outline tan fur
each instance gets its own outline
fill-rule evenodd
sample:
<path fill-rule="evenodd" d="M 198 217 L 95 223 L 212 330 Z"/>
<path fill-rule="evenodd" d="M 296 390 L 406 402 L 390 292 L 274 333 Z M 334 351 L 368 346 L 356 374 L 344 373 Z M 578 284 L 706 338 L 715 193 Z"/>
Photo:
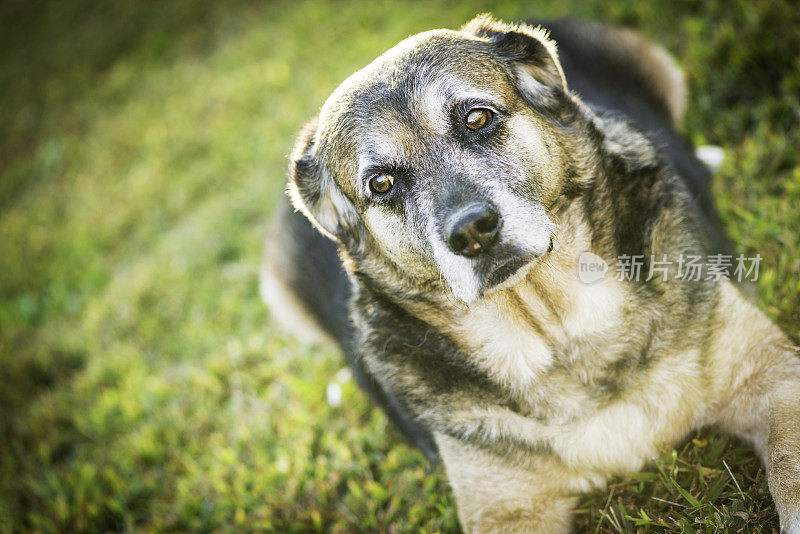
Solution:
<path fill-rule="evenodd" d="M 798 350 L 776 326 L 730 283 L 725 283 L 722 289 L 714 340 L 709 352 L 709 364 L 715 401 L 710 415 L 723 429 L 751 442 L 767 467 L 769 486 L 781 519 L 783 529 L 790 534 L 800 534 L 800 360 Z"/>
<path fill-rule="evenodd" d="M 584 414 L 575 423 L 552 426 L 531 424 L 529 420 L 507 420 L 505 413 L 458 414 L 463 419 L 485 420 L 494 416 L 496 428 L 505 428 L 505 436 L 529 437 L 532 444 L 548 442 L 557 458 L 540 459 L 535 469 L 494 457 L 452 438 L 437 437 L 453 487 L 458 499 L 461 518 L 468 531 L 483 532 L 525 531 L 521 523 L 494 523 L 484 517 L 518 517 L 530 520 L 541 512 L 540 502 L 547 502 L 546 509 L 559 510 L 571 496 L 587 489 L 587 483 L 599 485 L 609 476 L 639 470 L 646 460 L 657 455 L 656 445 L 675 445 L 691 430 L 716 422 L 725 430 L 752 442 L 768 467 L 770 488 L 786 531 L 793 534 L 797 532 L 800 507 L 800 360 L 784 335 L 728 282 L 722 285 L 716 320 L 717 328 L 704 366 L 699 352 L 665 357 L 620 399 L 604 408 L 586 411 L 580 396 L 570 399 L 575 415 Z M 536 532 L 565 532 L 569 530 L 555 511 Z M 506 356 L 496 361 L 495 377 L 504 377 L 502 369 L 508 365 Z M 596 473 L 599 478 L 589 483 L 588 474 Z M 547 484 L 551 479 L 560 482 L 555 489 Z M 502 477 L 507 483 L 493 483 L 494 477 Z M 563 397 L 562 411 L 571 404 Z M 563 391 L 575 386 L 566 380 Z"/>
<path fill-rule="evenodd" d="M 570 532 L 572 520 L 571 510 L 576 499 L 569 486 L 570 473 L 551 458 L 537 458 L 524 464 L 511 464 L 478 448 L 442 434 L 437 434 L 435 438 L 445 464 L 449 480 L 457 499 L 459 518 L 464 529 L 467 533 L 476 532 L 563 534 Z"/>

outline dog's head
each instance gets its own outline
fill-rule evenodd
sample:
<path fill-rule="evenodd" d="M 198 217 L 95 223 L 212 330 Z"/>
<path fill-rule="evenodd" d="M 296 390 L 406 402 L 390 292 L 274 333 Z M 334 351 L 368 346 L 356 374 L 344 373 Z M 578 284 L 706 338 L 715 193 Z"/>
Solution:
<path fill-rule="evenodd" d="M 554 45 L 542 30 L 523 25 L 511 26 L 481 15 L 458 31 L 431 31 L 408 38 L 345 81 L 326 101 L 319 116 L 302 129 L 290 162 L 289 192 L 296 207 L 304 212 L 320 230 L 340 242 L 357 264 L 359 258 L 382 259 L 411 280 L 444 282 L 458 298 L 468 303 L 518 278 L 526 267 L 550 250 L 555 226 L 547 210 L 564 190 L 568 176 L 567 155 L 559 134 L 567 108 L 575 113 Z"/>

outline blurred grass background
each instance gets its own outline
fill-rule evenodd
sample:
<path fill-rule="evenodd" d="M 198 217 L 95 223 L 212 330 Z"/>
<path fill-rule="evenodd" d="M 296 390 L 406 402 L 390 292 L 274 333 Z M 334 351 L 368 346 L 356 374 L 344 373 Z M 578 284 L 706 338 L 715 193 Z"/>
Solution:
<path fill-rule="evenodd" d="M 713 185 L 729 232 L 740 252 L 763 255 L 759 288 L 765 308 L 797 341 L 800 310 L 800 128 L 800 10 L 795 2 L 723 0 L 646 3 L 618 0 L 499 2 L 254 2 L 9 0 L 0 5 L 0 531 L 239 530 L 300 531 L 458 531 L 454 504 L 441 470 L 410 449 L 350 381 L 344 381 L 342 406 L 331 407 L 324 392 L 344 362 L 334 347 L 308 348 L 278 331 L 257 294 L 257 270 L 266 221 L 282 190 L 287 155 L 294 133 L 341 80 L 405 36 L 434 27 L 457 27 L 480 11 L 511 19 L 572 15 L 631 26 L 668 47 L 685 67 L 692 96 L 682 133 L 693 142 L 723 145 L 727 158 Z M 647 472 L 616 480 L 609 490 L 584 497 L 577 513 L 578 532 L 775 532 L 777 524 L 762 468 L 744 446 L 707 431 L 694 436 L 681 450 L 669 451 Z"/>

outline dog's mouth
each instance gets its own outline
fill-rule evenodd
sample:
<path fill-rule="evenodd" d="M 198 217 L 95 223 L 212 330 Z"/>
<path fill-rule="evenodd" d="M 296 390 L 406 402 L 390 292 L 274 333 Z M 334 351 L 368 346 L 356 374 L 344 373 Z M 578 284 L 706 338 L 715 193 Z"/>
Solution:
<path fill-rule="evenodd" d="M 484 285 L 484 294 L 508 286 L 513 285 L 514 279 L 519 277 L 531 264 L 549 253 L 553 250 L 553 243 L 551 239 L 548 251 L 541 255 L 525 256 L 513 258 L 501 264 L 492 270 L 486 278 Z"/>
<path fill-rule="evenodd" d="M 486 280 L 486 286 L 488 290 L 504 283 L 525 266 L 532 261 L 532 258 L 525 257 L 513 259 L 499 266 L 490 273 Z"/>

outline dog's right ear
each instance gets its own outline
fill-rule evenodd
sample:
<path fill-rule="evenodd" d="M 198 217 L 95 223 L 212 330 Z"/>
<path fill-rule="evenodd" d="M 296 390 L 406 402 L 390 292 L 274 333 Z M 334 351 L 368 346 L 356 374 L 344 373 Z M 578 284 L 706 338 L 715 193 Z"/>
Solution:
<path fill-rule="evenodd" d="M 329 176 L 317 159 L 316 135 L 319 117 L 315 117 L 301 128 L 297 136 L 294 148 L 290 156 L 287 191 L 294 207 L 301 212 L 326 236 L 340 243 L 348 241 L 347 223 L 355 213 L 355 209 Z"/>

